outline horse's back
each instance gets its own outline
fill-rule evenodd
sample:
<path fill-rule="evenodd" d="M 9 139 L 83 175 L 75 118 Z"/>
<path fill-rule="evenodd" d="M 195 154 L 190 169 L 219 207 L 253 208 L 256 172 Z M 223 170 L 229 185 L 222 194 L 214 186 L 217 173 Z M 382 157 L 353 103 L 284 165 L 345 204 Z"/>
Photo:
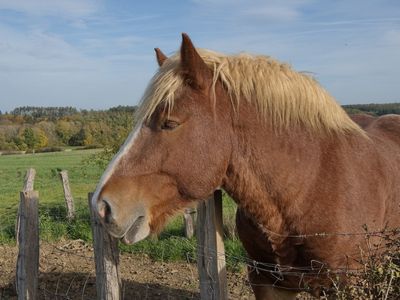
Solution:
<path fill-rule="evenodd" d="M 353 114 L 355 115 L 350 115 L 350 118 L 362 128 L 365 129 L 374 121 L 378 118 L 368 114 Z"/>
<path fill-rule="evenodd" d="M 400 211 L 400 115 L 396 115 L 385 115 L 375 119 L 367 126 L 365 130 L 373 142 L 380 158 L 380 164 L 383 171 L 378 172 L 378 174 L 385 175 L 387 181 L 391 182 L 391 185 L 387 188 L 388 195 L 391 195 L 386 203 L 386 221 L 393 226 L 396 227 L 400 226 L 400 218 L 398 218 Z"/>
<path fill-rule="evenodd" d="M 352 120 L 356 123 L 368 133 L 375 134 L 383 134 L 388 137 L 394 140 L 400 139 L 400 115 L 392 114 L 385 115 L 378 117 L 366 114 L 355 114 L 350 116 Z"/>
<path fill-rule="evenodd" d="M 383 135 L 383 137 L 387 138 L 393 141 L 400 146 L 400 115 L 385 115 L 379 118 L 372 120 L 366 129 L 366 132 L 377 135 Z"/>

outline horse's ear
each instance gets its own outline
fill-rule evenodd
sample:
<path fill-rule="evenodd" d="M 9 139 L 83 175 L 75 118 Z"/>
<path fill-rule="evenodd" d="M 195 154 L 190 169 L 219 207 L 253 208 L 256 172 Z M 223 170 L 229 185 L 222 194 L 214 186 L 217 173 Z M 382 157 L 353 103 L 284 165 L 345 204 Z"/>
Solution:
<path fill-rule="evenodd" d="M 181 57 L 181 64 L 182 74 L 185 78 L 188 83 L 193 87 L 203 89 L 211 82 L 212 78 L 211 70 L 207 66 L 196 50 L 190 38 L 186 33 L 182 33 Z"/>
<path fill-rule="evenodd" d="M 167 56 L 158 48 L 154 48 L 155 52 L 156 52 L 156 56 L 157 60 L 159 66 L 161 67 L 167 58 Z"/>

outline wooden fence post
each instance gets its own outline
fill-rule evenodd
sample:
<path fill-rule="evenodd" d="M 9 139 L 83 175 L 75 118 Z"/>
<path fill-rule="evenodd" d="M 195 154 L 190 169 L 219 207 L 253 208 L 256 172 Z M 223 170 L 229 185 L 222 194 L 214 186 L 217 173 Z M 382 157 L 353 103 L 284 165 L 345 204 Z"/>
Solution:
<path fill-rule="evenodd" d="M 223 239 L 222 216 L 222 194 L 221 190 L 216 190 L 212 198 L 200 203 L 197 210 L 197 238 L 198 242 L 197 249 L 198 256 L 197 260 L 200 283 L 200 293 L 201 299 L 224 300 L 228 299 L 227 288 L 225 258 Z"/>
<path fill-rule="evenodd" d="M 98 218 L 96 213 L 92 210 L 91 201 L 94 193 L 89 193 L 88 197 L 92 228 L 95 263 L 96 271 L 96 285 L 97 299 L 108 300 L 121 299 L 121 280 L 118 269 L 119 261 L 119 257 L 118 240 L 109 235 L 104 229 Z"/>
<path fill-rule="evenodd" d="M 186 208 L 184 212 L 184 229 L 186 238 L 192 238 L 194 234 L 194 215 L 196 212 L 196 210 L 192 208 Z"/>
<path fill-rule="evenodd" d="M 18 237 L 19 251 L 17 260 L 16 289 L 17 287 L 18 300 L 27 299 L 37 299 L 38 280 L 39 268 L 39 230 L 38 207 L 38 203 L 39 195 L 37 191 L 25 191 L 20 193 L 20 203 L 19 220 L 20 220 Z"/>
<path fill-rule="evenodd" d="M 33 191 L 34 187 L 34 181 L 36 173 L 35 169 L 31 168 L 30 167 L 27 171 L 24 184 L 23 191 Z"/>
<path fill-rule="evenodd" d="M 36 173 L 35 169 L 31 168 L 30 167 L 27 171 L 25 178 L 23 189 L 23 191 L 33 191 L 34 187 L 34 182 Z M 15 226 L 15 235 L 17 247 L 19 242 L 18 239 L 19 234 L 20 218 L 20 212 L 21 208 L 20 208 L 22 201 L 20 200 L 18 208 Z"/>
<path fill-rule="evenodd" d="M 75 212 L 74 201 L 71 192 L 69 182 L 68 173 L 66 170 L 62 170 L 60 173 L 61 180 L 63 185 L 64 195 L 65 200 L 67 209 L 67 220 L 71 220 L 75 218 Z"/>

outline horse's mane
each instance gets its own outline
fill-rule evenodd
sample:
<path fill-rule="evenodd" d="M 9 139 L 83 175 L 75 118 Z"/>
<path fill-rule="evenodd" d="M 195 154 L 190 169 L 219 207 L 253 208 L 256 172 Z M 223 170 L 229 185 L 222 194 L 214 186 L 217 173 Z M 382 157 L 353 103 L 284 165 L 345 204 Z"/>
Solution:
<path fill-rule="evenodd" d="M 292 125 L 301 124 L 310 129 L 327 132 L 356 132 L 363 133 L 362 129 L 350 119 L 346 113 L 328 92 L 321 87 L 315 79 L 308 75 L 294 71 L 289 65 L 281 63 L 267 56 L 253 56 L 246 54 L 241 54 L 233 56 L 229 56 L 203 49 L 196 49 L 213 73 L 214 78 L 212 87 L 214 92 L 215 83 L 220 80 L 230 96 L 235 111 L 244 99 L 245 104 L 252 104 L 256 106 L 259 114 L 277 128 L 288 128 Z M 168 109 L 172 109 L 176 95 L 184 84 L 183 77 L 179 74 L 180 62 L 180 56 L 178 52 L 166 60 L 152 79 L 141 101 L 137 115 L 138 119 L 146 120 L 152 115 L 159 104 L 165 103 Z"/>

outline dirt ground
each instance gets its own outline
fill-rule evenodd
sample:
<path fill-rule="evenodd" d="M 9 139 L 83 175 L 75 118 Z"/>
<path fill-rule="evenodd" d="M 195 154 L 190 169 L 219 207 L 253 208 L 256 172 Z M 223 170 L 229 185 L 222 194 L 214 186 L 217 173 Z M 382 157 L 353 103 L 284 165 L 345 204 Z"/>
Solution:
<path fill-rule="evenodd" d="M 60 242 L 53 244 L 42 242 L 40 252 L 39 299 L 96 299 L 93 249 L 81 240 Z M 199 284 L 196 264 L 172 261 L 167 263 L 154 261 L 144 255 L 121 254 L 120 259 L 120 272 L 122 280 L 123 299 L 199 299 Z M 15 266 L 17 255 L 17 247 L 0 245 L 0 299 L 16 299 L 15 286 Z M 254 299 L 247 281 L 245 272 L 240 273 L 228 273 L 228 280 L 229 299 Z"/>

